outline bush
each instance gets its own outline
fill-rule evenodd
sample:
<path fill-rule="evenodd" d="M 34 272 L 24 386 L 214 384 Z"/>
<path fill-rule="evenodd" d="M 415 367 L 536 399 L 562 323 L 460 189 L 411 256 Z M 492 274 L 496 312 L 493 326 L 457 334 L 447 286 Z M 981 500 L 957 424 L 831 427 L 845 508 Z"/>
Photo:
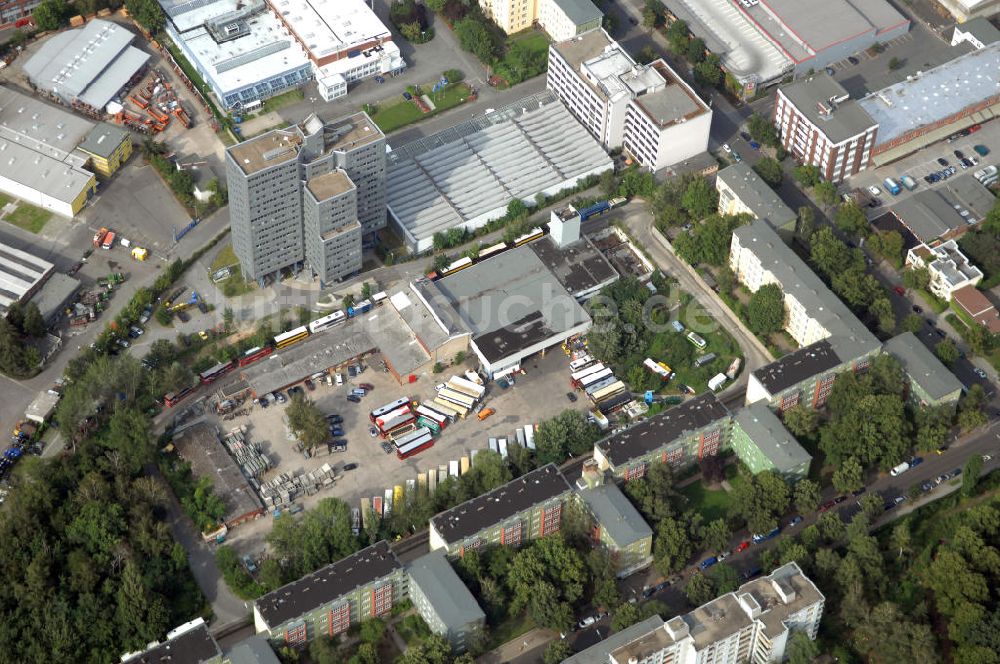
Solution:
<path fill-rule="evenodd" d="M 257 583 L 247 571 L 232 548 L 226 545 L 219 547 L 216 553 L 216 563 L 222 573 L 227 585 L 240 598 L 246 600 L 256 599 L 264 594 L 265 590 L 261 584 Z"/>
<path fill-rule="evenodd" d="M 454 84 L 460 82 L 464 79 L 464 75 L 462 71 L 457 69 L 449 69 L 442 73 L 445 79 L 446 78 L 449 84 Z"/>

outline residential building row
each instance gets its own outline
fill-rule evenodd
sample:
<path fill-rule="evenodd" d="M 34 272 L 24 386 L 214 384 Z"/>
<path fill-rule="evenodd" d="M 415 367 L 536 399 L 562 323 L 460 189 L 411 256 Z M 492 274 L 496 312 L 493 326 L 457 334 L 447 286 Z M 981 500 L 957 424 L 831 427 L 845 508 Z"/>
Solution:
<path fill-rule="evenodd" d="M 734 591 L 722 595 L 684 615 L 679 615 L 665 621 L 657 615 L 631 626 L 564 660 L 563 664 L 630 663 L 697 664 L 730 664 L 780 662 L 785 660 L 789 642 L 794 634 L 803 633 L 815 640 L 825 606 L 825 597 L 794 561 L 775 569 L 771 574 L 746 582 Z"/>
<path fill-rule="evenodd" d="M 216 640 L 209 631 L 204 619 L 198 618 L 173 629 L 167 633 L 164 641 L 150 643 L 144 651 L 126 653 L 120 657 L 121 664 L 280 664 L 280 660 L 265 638 L 260 635 L 255 635 L 224 648 Z"/>
<path fill-rule="evenodd" d="M 312 114 L 299 125 L 269 132 L 226 149 L 226 162 L 233 247 L 246 279 L 257 280 L 306 265 L 323 285 L 338 281 L 361 270 L 362 237 L 382 229 L 386 224 L 385 136 L 366 113 L 362 112 L 329 123 Z"/>
<path fill-rule="evenodd" d="M 659 59 L 647 65 L 640 65 L 603 30 L 599 28 L 570 40 L 553 43 L 549 49 L 549 67 L 546 80 L 547 88 L 553 91 L 585 128 L 608 150 L 622 149 L 644 168 L 655 172 L 706 152 L 713 111 L 664 60 Z"/>
<path fill-rule="evenodd" d="M 491 19 L 508 35 L 517 33 L 530 28 L 536 24 L 542 27 L 554 41 L 563 41 L 602 26 L 603 14 L 590 0 L 478 0 L 485 16 Z"/>
<path fill-rule="evenodd" d="M 987 44 L 969 35 L 960 38 L 975 45 L 975 49 L 938 66 L 909 76 L 904 80 L 854 100 L 843 86 L 826 73 L 813 74 L 801 80 L 779 87 L 776 93 L 773 120 L 783 146 L 801 162 L 818 167 L 825 180 L 838 182 L 868 168 L 889 163 L 994 114 L 1000 107 L 998 64 L 1000 60 L 1000 31 L 976 31 Z M 909 100 L 922 100 L 918 109 Z"/>

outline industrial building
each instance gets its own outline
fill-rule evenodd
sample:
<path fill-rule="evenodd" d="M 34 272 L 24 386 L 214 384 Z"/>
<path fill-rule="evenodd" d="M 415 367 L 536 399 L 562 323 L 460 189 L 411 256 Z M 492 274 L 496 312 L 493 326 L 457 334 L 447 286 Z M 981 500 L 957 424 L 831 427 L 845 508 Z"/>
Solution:
<path fill-rule="evenodd" d="M 13 304 L 19 302 L 27 302 L 38 292 L 54 272 L 54 264 L 44 260 L 6 244 L 0 244 L 0 314 L 5 315 Z"/>
<path fill-rule="evenodd" d="M 442 550 L 450 557 L 461 557 L 466 550 L 475 550 L 485 545 L 496 544 L 515 546 L 560 530 L 564 505 L 573 495 L 573 490 L 555 464 L 547 464 L 489 492 L 436 515 L 431 519 L 429 540 L 431 551 Z"/>
<path fill-rule="evenodd" d="M 758 91 L 788 76 L 800 76 L 812 70 L 818 70 L 879 43 L 887 42 L 906 34 L 911 22 L 884 0 L 765 0 L 761 2 L 734 3 L 729 0 L 665 0 L 664 4 L 673 18 L 684 19 L 693 35 L 703 38 L 708 49 L 720 56 L 723 68 L 739 82 L 746 97 L 753 97 Z"/>
<path fill-rule="evenodd" d="M 776 191 L 761 179 L 745 161 L 730 165 L 718 172 L 716 179 L 716 188 L 719 194 L 718 213 L 727 215 L 748 214 L 757 220 L 766 220 L 781 233 L 788 235 L 796 230 L 797 214 L 784 203 Z"/>
<path fill-rule="evenodd" d="M 608 150 L 622 148 L 645 168 L 656 171 L 687 160 L 707 150 L 712 114 L 711 108 L 661 59 L 646 65 L 638 65 L 624 49 L 602 29 L 592 31 L 578 37 L 550 45 L 546 84 L 590 133 Z"/>
<path fill-rule="evenodd" d="M 456 573 L 442 551 L 433 551 L 406 565 L 409 579 L 409 596 L 414 606 L 432 632 L 444 636 L 456 653 L 465 652 L 481 632 L 485 623 L 485 615 L 475 598 Z"/>
<path fill-rule="evenodd" d="M 757 662 L 761 663 L 780 662 L 786 660 L 786 649 L 792 635 L 802 631 L 815 641 L 825 604 L 825 597 L 794 561 L 776 569 L 770 574 L 747 582 L 734 591 L 720 596 L 686 614 L 676 616 L 667 621 L 655 616 L 631 626 L 564 660 L 562 664 L 597 664 L 635 662 L 668 662 L 678 664 Z"/>
<path fill-rule="evenodd" d="M 731 446 L 743 463 L 755 474 L 765 471 L 772 471 L 791 481 L 796 481 L 807 476 L 812 458 L 788 431 L 775 413 L 763 402 L 758 402 L 740 409 L 734 414 Z"/>
<path fill-rule="evenodd" d="M 878 125 L 838 82 L 826 73 L 819 73 L 799 81 L 777 88 L 773 118 L 783 147 L 802 163 L 818 167 L 822 178 L 831 182 L 839 182 L 867 168 L 874 148 Z"/>
<path fill-rule="evenodd" d="M 401 147 L 394 147 L 387 156 L 388 210 L 395 229 L 411 252 L 418 253 L 433 248 L 433 234 L 455 228 L 475 230 L 506 214 L 508 204 L 516 198 L 532 206 L 538 193 L 550 196 L 575 186 L 579 180 L 611 170 L 614 163 L 601 147 L 570 114 L 552 93 L 543 93 L 511 103 L 484 115 Z"/>
<path fill-rule="evenodd" d="M 271 131 L 227 149 L 226 159 L 233 247 L 246 279 L 260 280 L 305 263 L 324 286 L 361 271 L 362 236 L 376 231 L 385 225 L 385 136 L 364 112 L 327 123 L 313 113 L 298 126 Z"/>
<path fill-rule="evenodd" d="M 401 71 L 406 65 L 389 31 L 364 0 L 213 0 L 159 0 L 168 18 L 166 32 L 210 86 L 222 105 L 228 110 L 254 110 L 268 98 L 316 78 L 320 95 L 328 101 L 346 94 L 349 83 L 368 77 Z"/>
<path fill-rule="evenodd" d="M 930 349 L 917 339 L 913 332 L 906 332 L 887 341 L 884 346 L 885 351 L 898 360 L 908 378 L 907 394 L 912 404 L 918 408 L 945 406 L 955 408 L 963 390 L 961 382 L 941 362 Z"/>
<path fill-rule="evenodd" d="M 41 93 L 50 95 L 67 105 L 103 113 L 109 102 L 117 98 L 122 90 L 134 83 L 144 70 L 150 55 L 131 45 L 135 35 L 122 25 L 96 18 L 80 28 L 59 32 L 47 39 L 24 64 L 24 71 L 30 83 Z"/>
<path fill-rule="evenodd" d="M 301 646 L 321 635 L 334 636 L 346 631 L 353 625 L 388 614 L 394 605 L 408 597 L 408 579 L 404 568 L 390 548 L 387 542 L 383 540 L 288 584 L 255 600 L 253 610 L 255 629 L 258 634 L 266 633 L 271 641 L 278 645 Z"/>
<path fill-rule="evenodd" d="M 905 228 L 904 240 L 908 233 L 915 239 L 914 243 L 935 244 L 959 237 L 976 224 L 985 219 L 995 204 L 995 196 L 971 174 L 964 173 L 933 189 L 923 189 L 900 201 L 891 205 L 888 213 Z"/>
<path fill-rule="evenodd" d="M 513 34 L 531 28 L 536 21 L 549 35 L 555 41 L 561 41 L 601 27 L 604 14 L 589 0 L 500 0 L 478 0 L 485 16 L 491 19 L 507 34 Z"/>

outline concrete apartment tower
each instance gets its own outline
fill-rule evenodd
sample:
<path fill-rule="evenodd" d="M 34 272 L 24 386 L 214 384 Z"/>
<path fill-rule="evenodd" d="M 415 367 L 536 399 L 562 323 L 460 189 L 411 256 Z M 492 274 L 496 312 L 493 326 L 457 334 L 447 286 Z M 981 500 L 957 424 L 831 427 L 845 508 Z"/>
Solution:
<path fill-rule="evenodd" d="M 361 236 L 381 229 L 386 224 L 385 136 L 365 113 L 358 113 L 328 124 L 313 113 L 298 126 L 275 130 L 227 149 L 227 166 L 233 246 L 245 278 L 255 280 L 278 274 L 282 269 L 298 269 L 304 261 L 325 286 L 361 270 Z"/>

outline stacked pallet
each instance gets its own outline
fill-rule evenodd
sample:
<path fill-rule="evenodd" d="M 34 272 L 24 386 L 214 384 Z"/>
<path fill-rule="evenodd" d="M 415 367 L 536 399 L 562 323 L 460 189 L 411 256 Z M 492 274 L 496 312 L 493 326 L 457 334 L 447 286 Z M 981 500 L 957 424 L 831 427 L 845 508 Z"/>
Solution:
<path fill-rule="evenodd" d="M 240 467 L 247 479 L 259 480 L 270 467 L 270 461 L 263 455 L 259 443 L 251 443 L 247 441 L 245 432 L 238 428 L 228 433 L 223 439 L 224 446 Z"/>

